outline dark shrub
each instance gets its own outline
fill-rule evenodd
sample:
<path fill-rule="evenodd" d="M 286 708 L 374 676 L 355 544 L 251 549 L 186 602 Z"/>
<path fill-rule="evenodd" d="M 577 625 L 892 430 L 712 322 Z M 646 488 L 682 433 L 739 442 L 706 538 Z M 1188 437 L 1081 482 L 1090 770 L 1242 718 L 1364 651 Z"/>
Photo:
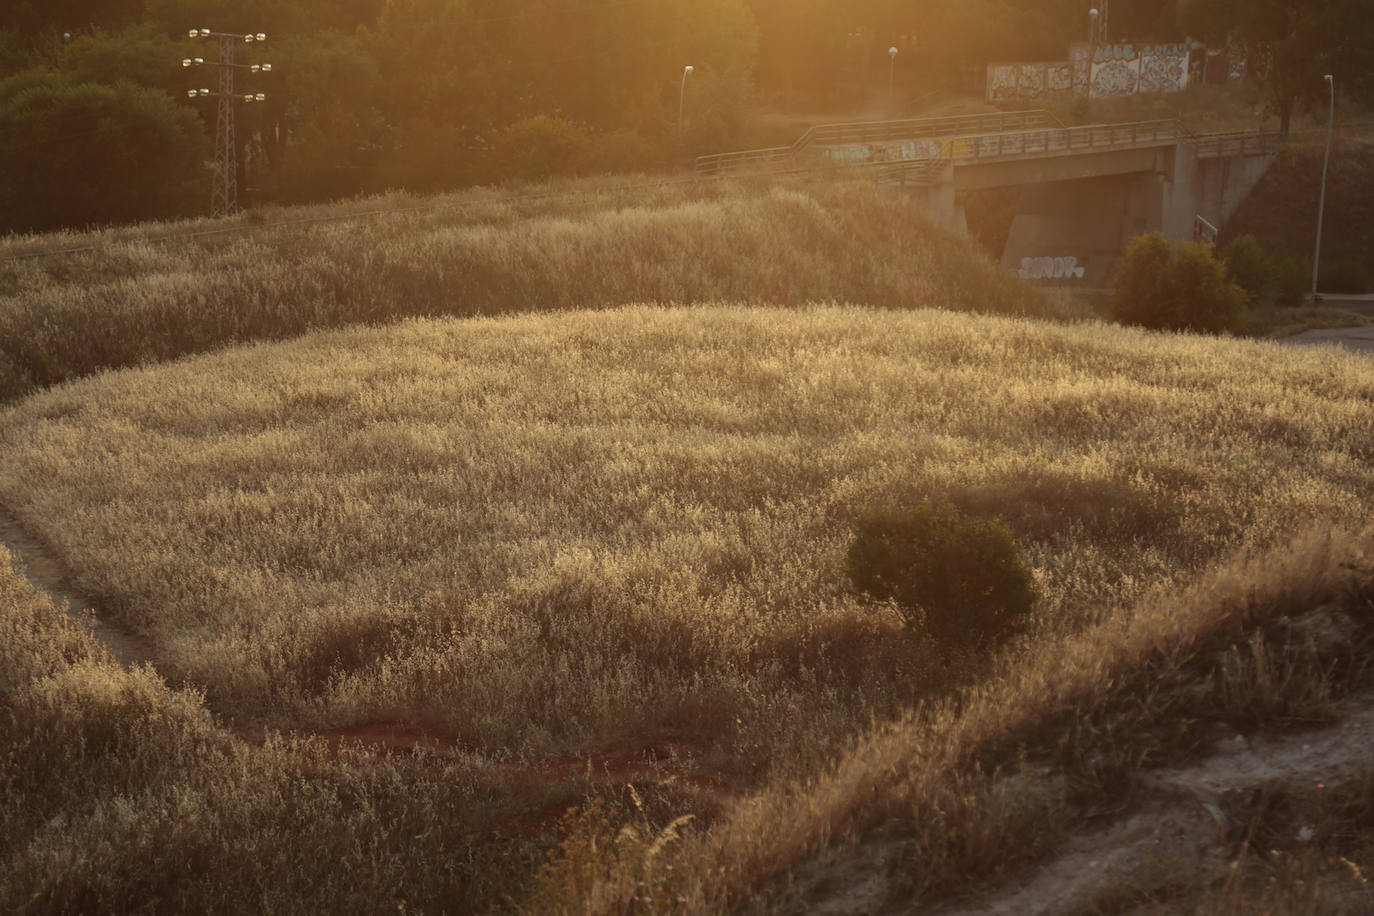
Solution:
<path fill-rule="evenodd" d="M 1249 293 L 1252 301 L 1264 298 L 1273 284 L 1273 266 L 1254 235 L 1243 235 L 1231 241 L 1221 252 L 1221 256 L 1228 269 L 1233 280 Z"/>
<path fill-rule="evenodd" d="M 1128 246 L 1125 261 L 1117 277 L 1112 301 L 1117 317 L 1124 322 L 1157 329 L 1214 332 L 1236 329 L 1248 297 L 1245 291 L 1229 277 L 1225 265 L 1213 257 L 1207 246 L 1191 242 L 1172 243 L 1161 233 L 1155 232 L 1136 237 Z"/>
<path fill-rule="evenodd" d="M 1276 305 L 1295 307 L 1301 305 L 1311 288 L 1312 280 L 1312 264 L 1311 259 L 1303 255 L 1289 253 L 1275 256 L 1273 260 L 1273 267 Z"/>
<path fill-rule="evenodd" d="M 878 600 L 893 600 L 911 625 L 921 624 L 930 635 L 942 642 L 961 646 L 994 643 L 1008 636 L 1031 609 L 1036 596 L 1032 578 L 1022 562 L 1009 528 L 999 520 L 968 520 L 952 508 L 924 504 L 913 509 L 871 512 L 855 523 L 855 536 L 846 556 L 846 570 L 855 588 Z"/>

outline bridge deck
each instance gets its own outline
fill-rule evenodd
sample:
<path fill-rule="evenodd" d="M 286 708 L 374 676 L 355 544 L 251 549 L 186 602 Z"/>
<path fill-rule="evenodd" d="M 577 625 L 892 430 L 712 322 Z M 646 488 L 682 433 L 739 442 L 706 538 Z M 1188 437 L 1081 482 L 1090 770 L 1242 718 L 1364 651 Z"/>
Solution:
<path fill-rule="evenodd" d="M 1092 154 L 1104 151 L 1171 146 L 1184 142 L 1191 144 L 1199 158 L 1261 155 L 1278 151 L 1278 135 L 1263 130 L 1198 136 L 1188 133 L 1177 119 L 1067 127 L 1046 125 L 1044 112 L 1021 112 L 1008 115 L 826 125 L 810 130 L 794 146 L 703 156 L 696 161 L 697 171 L 713 174 L 742 167 L 784 168 L 794 170 L 816 166 L 818 160 L 858 165 L 889 166 L 933 160 L 952 161 L 956 167 L 1003 161 Z M 903 180 L 918 173 L 932 175 L 936 169 L 909 167 L 903 173 Z"/>

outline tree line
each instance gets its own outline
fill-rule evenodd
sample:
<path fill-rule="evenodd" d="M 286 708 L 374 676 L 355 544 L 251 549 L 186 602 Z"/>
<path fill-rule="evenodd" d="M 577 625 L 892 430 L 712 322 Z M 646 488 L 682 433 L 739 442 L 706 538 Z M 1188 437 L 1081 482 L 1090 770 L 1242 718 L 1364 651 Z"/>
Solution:
<path fill-rule="evenodd" d="M 218 58 L 213 42 L 187 39 L 189 28 L 268 33 L 267 43 L 242 46 L 238 61 L 273 63 L 272 73 L 242 74 L 237 86 L 267 98 L 237 109 L 240 182 L 254 200 L 308 201 L 397 188 L 425 191 L 480 183 L 590 172 L 648 169 L 741 142 L 754 101 L 803 112 L 846 110 L 889 83 L 889 47 L 900 48 L 900 87 L 956 85 L 993 59 L 1060 59 L 1068 43 L 1087 36 L 1086 0 L 334 0 L 9 0 L 0 11 L 0 230 L 24 231 L 203 213 L 216 117 L 215 99 L 187 99 L 187 89 L 218 86 L 212 68 L 183 69 L 183 57 Z M 1113 29 L 1138 39 L 1165 40 L 1180 35 L 1174 0 L 1114 0 Z"/>

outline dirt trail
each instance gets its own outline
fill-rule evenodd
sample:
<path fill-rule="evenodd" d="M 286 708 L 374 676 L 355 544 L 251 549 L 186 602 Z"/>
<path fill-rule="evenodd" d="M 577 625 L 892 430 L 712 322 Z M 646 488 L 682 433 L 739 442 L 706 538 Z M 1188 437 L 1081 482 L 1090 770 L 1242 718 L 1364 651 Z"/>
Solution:
<path fill-rule="evenodd" d="M 1275 737 L 1246 738 L 1236 733 L 1219 741 L 1219 751 L 1186 767 L 1142 771 L 1142 800 L 1127 817 L 1101 828 L 1072 834 L 1047 860 L 1010 882 L 949 904 L 919 910 L 941 916 L 1033 916 L 1037 914 L 1110 911 L 1121 888 L 1143 888 L 1225 873 L 1232 839 L 1247 826 L 1228 821 L 1222 800 L 1245 796 L 1263 785 L 1277 781 L 1304 788 L 1338 787 L 1355 769 L 1374 765 L 1374 693 L 1364 692 L 1341 702 L 1337 723 L 1322 729 Z M 871 843 L 859 845 L 826 865 L 832 874 L 849 873 L 851 879 L 823 899 L 807 901 L 809 913 L 848 914 L 908 911 L 892 900 L 884 864 L 896 852 Z M 855 863 L 872 863 L 866 874 Z"/>
<path fill-rule="evenodd" d="M 123 667 L 132 668 L 154 662 L 156 655 L 151 643 L 103 618 L 89 600 L 70 586 L 71 579 L 64 567 L 41 542 L 30 535 L 12 516 L 0 508 L 0 543 L 16 557 L 20 569 L 31 584 L 47 597 L 114 657 Z"/>

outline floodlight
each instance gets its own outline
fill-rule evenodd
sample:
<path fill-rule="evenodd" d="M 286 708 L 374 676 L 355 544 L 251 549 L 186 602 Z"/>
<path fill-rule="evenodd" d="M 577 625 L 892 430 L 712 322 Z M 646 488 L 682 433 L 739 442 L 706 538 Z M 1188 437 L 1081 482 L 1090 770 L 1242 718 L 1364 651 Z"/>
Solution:
<path fill-rule="evenodd" d="M 190 29 L 189 32 L 189 38 L 197 38 L 200 34 L 198 29 Z"/>
<path fill-rule="evenodd" d="M 210 30 L 205 28 L 199 30 L 201 37 L 208 37 L 212 34 Z"/>
<path fill-rule="evenodd" d="M 197 98 L 198 94 L 197 90 L 191 89 L 187 91 L 188 98 Z"/>
<path fill-rule="evenodd" d="M 266 99 L 266 93 L 256 93 L 255 100 L 259 102 L 264 102 Z"/>
<path fill-rule="evenodd" d="M 267 37 L 265 33 L 260 32 L 256 34 L 256 40 L 260 42 L 265 41 Z"/>
<path fill-rule="evenodd" d="M 211 93 L 210 89 L 206 88 L 201 88 L 199 91 L 199 95 L 202 97 L 208 97 Z"/>

